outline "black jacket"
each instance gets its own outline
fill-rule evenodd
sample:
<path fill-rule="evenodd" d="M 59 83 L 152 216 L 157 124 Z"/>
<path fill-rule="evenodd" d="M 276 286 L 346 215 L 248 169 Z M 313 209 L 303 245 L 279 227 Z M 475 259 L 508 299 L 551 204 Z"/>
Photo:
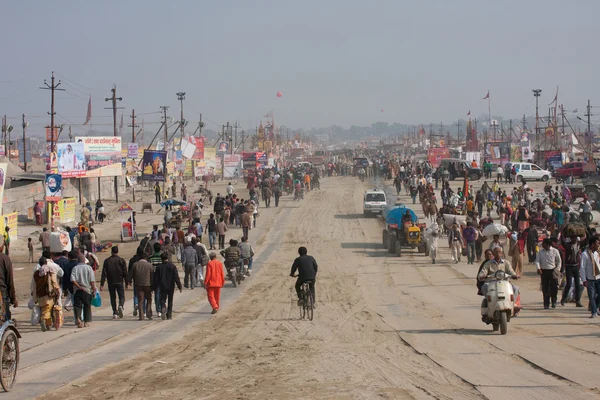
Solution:
<path fill-rule="evenodd" d="M 153 283 L 154 285 L 153 290 L 160 288 L 161 292 L 169 292 L 174 291 L 176 284 L 178 289 L 182 291 L 182 287 L 181 283 L 176 266 L 173 263 L 167 262 L 166 263 L 162 263 L 156 266 Z"/>
<path fill-rule="evenodd" d="M 290 276 L 294 276 L 297 270 L 298 272 L 298 278 L 300 281 L 315 280 L 318 270 L 318 266 L 316 260 L 311 256 L 305 255 L 296 258 L 292 266 Z"/>
<path fill-rule="evenodd" d="M 121 284 L 128 279 L 127 266 L 125 260 L 117 255 L 112 255 L 104 261 L 102 273 L 101 278 L 101 285 L 102 287 L 107 280 L 109 285 L 114 284 Z"/>

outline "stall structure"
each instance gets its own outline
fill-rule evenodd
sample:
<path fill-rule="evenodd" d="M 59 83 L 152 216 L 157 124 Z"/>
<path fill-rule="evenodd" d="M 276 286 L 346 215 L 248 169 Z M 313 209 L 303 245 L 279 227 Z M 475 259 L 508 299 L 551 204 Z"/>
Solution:
<path fill-rule="evenodd" d="M 121 217 L 121 240 L 123 243 L 126 239 L 130 239 L 133 241 L 137 241 L 138 239 L 135 225 L 134 210 L 128 203 L 124 203 L 118 210 Z"/>

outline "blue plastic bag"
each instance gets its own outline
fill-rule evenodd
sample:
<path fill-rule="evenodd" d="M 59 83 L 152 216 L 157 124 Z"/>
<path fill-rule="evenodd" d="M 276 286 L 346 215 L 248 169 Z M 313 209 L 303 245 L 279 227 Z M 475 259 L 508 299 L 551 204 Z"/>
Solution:
<path fill-rule="evenodd" d="M 99 291 L 96 291 L 95 295 L 92 300 L 91 303 L 92 306 L 97 307 L 101 307 L 102 303 L 102 299 L 101 299 Z"/>

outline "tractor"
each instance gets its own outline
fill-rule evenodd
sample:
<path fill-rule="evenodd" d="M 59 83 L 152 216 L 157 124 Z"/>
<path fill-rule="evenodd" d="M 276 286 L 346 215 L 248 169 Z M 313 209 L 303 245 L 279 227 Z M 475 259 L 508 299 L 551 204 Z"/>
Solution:
<path fill-rule="evenodd" d="M 424 237 L 425 223 L 420 223 L 418 218 L 414 211 L 401 204 L 396 204 L 385 209 L 382 214 L 385 221 L 385 228 L 383 231 L 383 245 L 387 248 L 388 252 L 400 257 L 402 253 L 402 248 L 418 249 L 419 253 L 426 253 L 426 242 Z"/>

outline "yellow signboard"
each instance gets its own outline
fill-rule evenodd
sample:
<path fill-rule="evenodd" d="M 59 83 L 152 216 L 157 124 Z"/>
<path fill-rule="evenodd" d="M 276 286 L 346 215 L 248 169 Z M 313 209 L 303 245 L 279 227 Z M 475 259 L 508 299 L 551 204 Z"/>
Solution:
<path fill-rule="evenodd" d="M 65 198 L 60 201 L 54 203 L 54 217 L 55 223 L 63 224 L 70 222 L 75 222 L 76 198 Z"/>
<path fill-rule="evenodd" d="M 17 228 L 18 216 L 18 212 L 14 212 L 9 214 L 3 215 L 0 221 L 0 229 L 3 235 L 7 225 L 10 229 L 9 233 L 11 241 L 12 242 L 16 241 L 18 236 Z"/>

